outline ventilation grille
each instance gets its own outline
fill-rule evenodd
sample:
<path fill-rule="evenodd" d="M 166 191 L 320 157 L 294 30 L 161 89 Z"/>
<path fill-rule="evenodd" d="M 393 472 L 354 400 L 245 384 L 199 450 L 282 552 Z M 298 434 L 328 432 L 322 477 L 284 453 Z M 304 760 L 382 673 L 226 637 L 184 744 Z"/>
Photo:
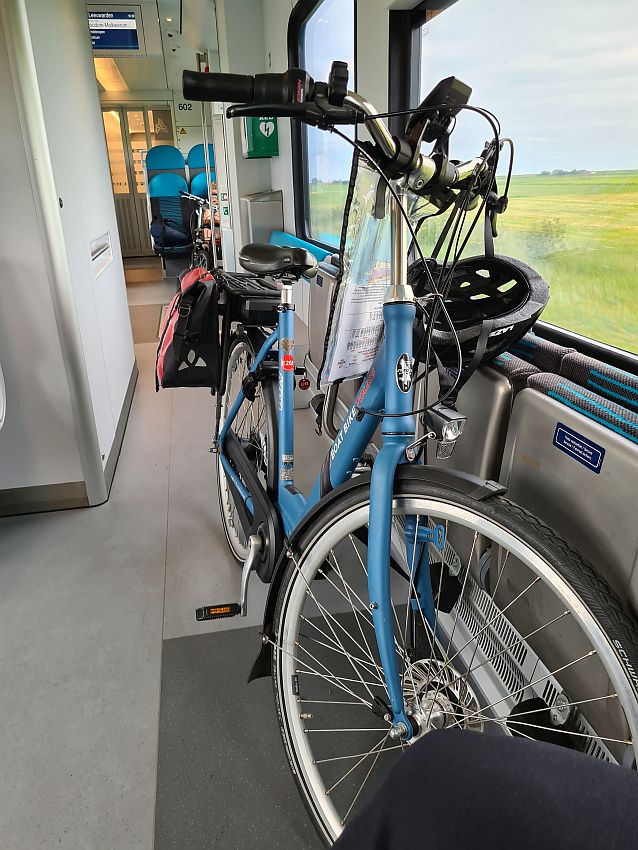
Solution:
<path fill-rule="evenodd" d="M 509 693 L 520 691 L 526 684 L 522 671 L 529 650 L 518 634 L 501 614 L 500 610 L 487 593 L 480 589 L 472 577 L 468 575 L 466 585 L 466 592 L 459 606 L 459 616 L 475 639 L 480 649 L 491 661 L 492 667 Z"/>
<path fill-rule="evenodd" d="M 470 574 L 467 578 L 465 594 L 459 605 L 459 619 L 475 639 L 481 652 L 491 659 L 491 668 L 497 674 L 506 693 L 517 693 L 516 702 L 525 696 L 524 689 L 533 678 L 539 683 L 531 687 L 531 691 L 542 698 L 550 708 L 554 706 L 557 698 L 563 692 L 559 683 L 544 664 L 505 618 L 487 593 L 481 589 Z M 614 764 L 618 763 L 602 741 L 596 739 L 596 732 L 579 710 L 574 720 L 574 731 L 584 736 L 580 739 L 579 748 L 588 755 Z"/>

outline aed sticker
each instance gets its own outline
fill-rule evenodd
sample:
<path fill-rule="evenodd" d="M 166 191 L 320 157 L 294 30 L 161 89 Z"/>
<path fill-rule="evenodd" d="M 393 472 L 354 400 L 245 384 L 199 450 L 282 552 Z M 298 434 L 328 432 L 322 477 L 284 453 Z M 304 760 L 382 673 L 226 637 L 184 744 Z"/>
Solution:
<path fill-rule="evenodd" d="M 411 389 L 412 383 L 412 365 L 409 357 L 407 353 L 403 353 L 397 361 L 396 368 L 396 381 L 401 392 L 406 393 Z"/>
<path fill-rule="evenodd" d="M 553 445 L 579 462 L 597 474 L 600 474 L 605 454 L 605 449 L 558 421 L 553 438 Z"/>
<path fill-rule="evenodd" d="M 293 355 L 289 354 L 284 354 L 282 358 L 282 367 L 284 371 L 289 372 L 294 371 L 294 359 Z"/>
<path fill-rule="evenodd" d="M 302 377 L 299 382 L 299 388 L 303 391 L 307 391 L 310 387 L 310 380 L 306 377 Z"/>

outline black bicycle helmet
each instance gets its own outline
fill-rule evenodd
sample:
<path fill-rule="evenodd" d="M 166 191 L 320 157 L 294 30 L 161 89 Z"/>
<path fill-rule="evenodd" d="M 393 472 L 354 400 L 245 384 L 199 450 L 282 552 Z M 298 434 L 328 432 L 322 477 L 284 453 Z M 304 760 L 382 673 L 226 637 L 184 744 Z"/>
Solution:
<path fill-rule="evenodd" d="M 458 365 L 457 337 L 460 344 L 463 362 L 458 389 L 481 363 L 491 360 L 525 335 L 541 314 L 549 299 L 549 286 L 539 273 L 523 261 L 502 255 L 478 256 L 460 260 L 451 273 L 434 260 L 426 260 L 430 272 L 439 290 L 449 287 L 444 303 L 455 330 L 450 329 L 448 320 L 441 311 L 437 314 L 432 333 L 432 350 L 439 362 L 456 377 Z M 426 321 L 432 310 L 432 301 L 424 296 L 431 288 L 422 261 L 418 260 L 409 267 L 408 280 L 424 309 Z M 422 360 L 425 356 L 426 346 L 418 343 L 415 349 Z"/>

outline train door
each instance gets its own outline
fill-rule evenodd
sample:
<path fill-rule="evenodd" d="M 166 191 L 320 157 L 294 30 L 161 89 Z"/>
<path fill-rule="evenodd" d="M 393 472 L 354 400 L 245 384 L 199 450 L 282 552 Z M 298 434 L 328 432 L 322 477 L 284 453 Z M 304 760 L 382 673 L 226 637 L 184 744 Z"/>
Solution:
<path fill-rule="evenodd" d="M 169 105 L 134 107 L 115 107 L 103 109 L 103 119 L 108 151 L 116 213 L 123 257 L 153 256 L 149 230 L 149 220 L 145 166 L 146 152 L 156 144 L 174 144 L 172 115 Z"/>

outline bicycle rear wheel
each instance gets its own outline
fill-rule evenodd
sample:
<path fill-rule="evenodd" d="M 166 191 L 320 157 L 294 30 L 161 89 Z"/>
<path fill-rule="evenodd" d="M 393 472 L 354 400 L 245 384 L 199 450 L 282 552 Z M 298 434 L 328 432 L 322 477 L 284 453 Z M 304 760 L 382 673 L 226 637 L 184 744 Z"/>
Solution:
<path fill-rule="evenodd" d="M 270 493 L 274 493 L 276 486 L 276 471 L 275 464 L 277 444 L 277 421 L 273 380 L 267 380 L 257 384 L 254 401 L 244 400 L 236 416 L 232 428 L 250 458 L 263 485 Z M 233 495 L 219 457 L 217 467 L 217 484 L 221 516 L 226 538 L 234 557 L 242 563 L 247 556 L 248 548 L 247 539 L 238 517 Z M 222 425 L 242 386 L 242 382 L 250 370 L 256 352 L 247 335 L 241 334 L 233 343 L 230 350 L 222 413 Z"/>
<path fill-rule="evenodd" d="M 615 595 L 580 556 L 536 518 L 501 497 L 479 502 L 428 484 L 398 478 L 393 506 L 393 597 L 395 642 L 406 707 L 418 731 L 414 740 L 435 728 L 456 728 L 549 741 L 627 766 L 635 765 L 634 741 L 638 740 L 638 629 Z M 333 502 L 304 532 L 294 546 L 277 602 L 272 662 L 275 697 L 282 736 L 301 794 L 324 840 L 331 843 L 407 745 L 390 737 L 388 700 L 367 601 L 366 549 L 369 487 L 366 483 Z M 418 530 L 441 528 L 444 539 L 423 544 L 430 581 L 436 609 L 429 614 L 420 600 L 408 565 L 415 555 Z M 406 522 L 417 534 L 406 534 Z"/>

